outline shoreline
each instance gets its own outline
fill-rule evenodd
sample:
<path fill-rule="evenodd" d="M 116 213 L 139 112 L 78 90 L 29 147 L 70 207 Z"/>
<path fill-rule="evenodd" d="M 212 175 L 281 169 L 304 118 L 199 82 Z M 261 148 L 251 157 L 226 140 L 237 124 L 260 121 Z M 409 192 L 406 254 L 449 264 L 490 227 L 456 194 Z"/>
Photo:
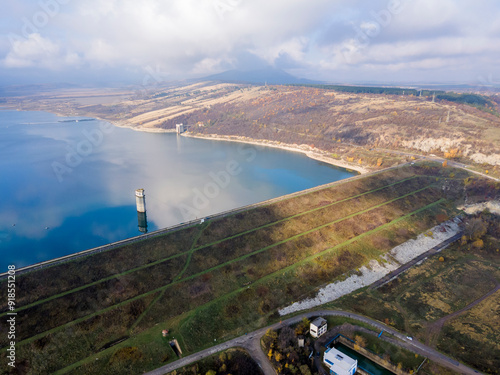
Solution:
<path fill-rule="evenodd" d="M 309 158 L 351 171 L 355 171 L 362 175 L 370 172 L 373 170 L 357 165 L 353 165 L 342 160 L 338 160 L 327 156 L 327 152 L 314 148 L 304 144 L 303 145 L 279 143 L 275 141 L 259 140 L 241 136 L 202 135 L 185 132 L 182 136 L 186 137 L 211 140 L 242 143 L 275 148 L 287 151 L 303 153 Z"/>
<path fill-rule="evenodd" d="M 354 165 L 345 161 L 336 159 L 329 157 L 327 152 L 310 146 L 305 144 L 300 145 L 294 144 L 278 143 L 277 141 L 259 140 L 241 136 L 204 135 L 186 132 L 180 135 L 187 137 L 212 140 L 218 141 L 235 142 L 275 148 L 287 151 L 295 152 L 299 152 L 304 154 L 311 159 L 326 163 L 336 167 L 343 168 L 350 171 L 354 171 L 360 174 L 365 174 L 373 171 L 373 169 L 368 168 L 358 165 Z M 126 120 L 107 119 L 89 114 L 77 114 L 52 110 L 43 109 L 42 111 L 50 112 L 60 117 L 75 117 L 77 116 L 93 118 L 97 120 L 108 122 L 119 128 L 125 128 L 137 131 L 152 133 L 176 133 L 176 129 L 145 128 L 141 126 L 135 126 Z M 20 110 L 13 108 L 13 110 Z"/>
<path fill-rule="evenodd" d="M 170 129 L 152 128 L 136 127 L 129 123 L 125 120 L 114 120 L 106 119 L 98 117 L 94 117 L 94 118 L 99 120 L 108 122 L 117 127 L 130 129 L 135 131 L 139 131 L 149 133 L 176 133 L 176 129 Z"/>
<path fill-rule="evenodd" d="M 327 155 L 328 153 L 319 149 L 313 148 L 305 144 L 301 145 L 293 144 L 279 143 L 275 141 L 259 140 L 241 136 L 204 135 L 199 134 L 195 134 L 188 132 L 183 132 L 181 136 L 193 138 L 213 140 L 218 141 L 235 142 L 275 148 L 287 151 L 295 152 L 299 152 L 304 154 L 311 159 L 326 163 L 336 167 L 343 168 L 350 171 L 354 171 L 360 174 L 365 174 L 373 171 L 373 169 L 351 164 L 342 160 L 333 159 Z M 142 131 L 152 133 L 176 133 L 176 130 L 172 129 L 164 129 L 152 128 L 136 127 L 126 121 L 120 120 L 112 120 L 95 117 L 97 119 L 109 122 L 114 125 L 121 128 L 128 128 L 137 131 Z"/>

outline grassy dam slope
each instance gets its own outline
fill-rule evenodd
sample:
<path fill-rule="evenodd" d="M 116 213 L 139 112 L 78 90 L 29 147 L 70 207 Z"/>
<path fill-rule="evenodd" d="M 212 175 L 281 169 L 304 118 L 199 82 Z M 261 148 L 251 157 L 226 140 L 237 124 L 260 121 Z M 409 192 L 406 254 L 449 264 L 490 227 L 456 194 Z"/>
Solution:
<path fill-rule="evenodd" d="M 474 185 L 468 172 L 432 164 L 415 164 L 382 171 L 366 177 L 350 179 L 223 217 L 217 217 L 196 225 L 106 251 L 18 275 L 16 282 L 16 369 L 9 373 L 38 374 L 44 373 L 103 374 L 138 373 L 158 367 L 178 358 L 168 343 L 173 338 L 177 339 L 184 354 L 192 353 L 218 342 L 240 335 L 279 319 L 278 309 L 316 293 L 319 287 L 343 277 L 442 221 L 459 214 L 456 205 L 466 192 L 470 198 L 474 193 Z M 0 283 L 0 374 L 8 373 L 6 357 L 8 342 L 6 279 Z M 160 334 L 163 329 L 171 330 L 166 338 Z"/>

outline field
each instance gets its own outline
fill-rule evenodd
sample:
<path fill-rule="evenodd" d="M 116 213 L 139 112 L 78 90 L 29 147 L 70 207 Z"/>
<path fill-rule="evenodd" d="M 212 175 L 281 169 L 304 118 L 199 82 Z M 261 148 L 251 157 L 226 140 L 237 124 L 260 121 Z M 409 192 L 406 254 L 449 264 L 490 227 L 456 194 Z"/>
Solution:
<path fill-rule="evenodd" d="M 407 332 L 429 345 L 433 346 L 450 356 L 488 374 L 500 374 L 500 348 L 498 337 L 500 326 L 499 310 L 500 284 L 500 232 L 498 216 L 486 212 L 467 218 L 465 234 L 461 241 L 451 246 L 387 284 L 375 290 L 367 289 L 346 297 L 334 304 L 336 308 L 342 307 L 370 316 Z"/>
<path fill-rule="evenodd" d="M 339 183 L 226 217 L 211 219 L 202 224 L 130 245 L 17 276 L 17 290 L 16 355 L 19 366 L 13 373 L 100 373 L 115 374 L 148 370 L 175 359 L 175 355 L 160 333 L 166 327 L 179 342 L 184 353 L 192 353 L 210 345 L 214 339 L 223 340 L 240 335 L 278 319 L 277 309 L 314 293 L 322 285 L 331 282 L 381 256 L 394 247 L 457 213 L 455 206 L 465 189 L 470 199 L 474 198 L 476 189 L 480 194 L 499 194 L 493 184 L 487 193 L 464 171 L 424 164 L 397 168 L 366 177 Z M 5 361 L 7 342 L 5 315 L 6 288 L 3 281 L 0 285 L 1 317 L 0 335 L 1 361 Z M 391 307 L 380 305 L 381 321 L 387 316 L 382 310 L 391 311 Z M 460 307 L 459 301 L 450 296 L 448 305 Z M 123 349 L 126 354 L 132 351 L 131 358 L 114 354 Z M 486 291 L 490 284 L 486 280 L 482 285 Z"/>

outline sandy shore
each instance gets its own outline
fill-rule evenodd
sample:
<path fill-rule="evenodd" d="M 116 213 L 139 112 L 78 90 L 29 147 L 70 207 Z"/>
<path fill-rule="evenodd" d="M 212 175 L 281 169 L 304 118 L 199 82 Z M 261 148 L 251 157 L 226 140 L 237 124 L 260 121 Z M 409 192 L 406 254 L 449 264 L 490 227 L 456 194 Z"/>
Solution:
<path fill-rule="evenodd" d="M 316 160 L 335 166 L 358 172 L 363 174 L 373 171 L 358 164 L 350 163 L 330 157 L 329 153 L 305 144 L 300 145 L 294 144 L 287 144 L 275 141 L 263 140 L 256 140 L 251 138 L 239 136 L 203 135 L 186 132 L 181 135 L 183 136 L 195 138 L 215 140 L 219 141 L 236 142 L 260 146 L 271 147 L 294 152 L 299 152 L 304 154 L 310 158 Z M 152 128 L 141 126 L 137 126 L 125 120 L 106 119 L 89 114 L 79 114 L 55 110 L 42 109 L 55 114 L 61 117 L 73 117 L 77 116 L 94 118 L 101 121 L 105 121 L 110 123 L 117 127 L 131 129 L 135 131 L 154 133 L 175 133 L 177 130 L 171 129 Z"/>
<path fill-rule="evenodd" d="M 203 135 L 188 133 L 183 133 L 182 136 L 204 139 L 232 142 L 236 142 L 260 146 L 271 147 L 294 152 L 299 152 L 304 154 L 310 158 L 316 160 L 332 165 L 350 170 L 354 170 L 362 174 L 370 172 L 371 170 L 362 166 L 335 159 L 328 156 L 328 153 L 318 149 L 310 147 L 309 145 L 286 144 L 274 141 L 264 141 L 238 136 Z"/>
<path fill-rule="evenodd" d="M 151 128 L 143 127 L 139 126 L 139 127 L 134 125 L 130 123 L 125 120 L 112 120 L 95 117 L 94 118 L 111 123 L 115 126 L 122 128 L 127 128 L 132 130 L 137 131 L 152 133 L 175 133 L 176 131 L 175 129 L 171 129 Z"/>

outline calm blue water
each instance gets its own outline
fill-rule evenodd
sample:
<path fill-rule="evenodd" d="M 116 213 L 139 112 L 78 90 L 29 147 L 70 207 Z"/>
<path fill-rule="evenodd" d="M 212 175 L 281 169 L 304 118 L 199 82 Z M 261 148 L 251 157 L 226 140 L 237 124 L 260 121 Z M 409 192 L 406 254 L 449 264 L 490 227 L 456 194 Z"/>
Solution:
<path fill-rule="evenodd" d="M 6 271 L 8 263 L 20 267 L 134 236 L 140 234 L 135 203 L 135 188 L 145 188 L 148 225 L 150 231 L 323 184 L 352 176 L 351 173 L 308 158 L 302 154 L 255 146 L 180 137 L 174 134 L 151 134 L 115 127 L 108 123 L 96 120 L 72 122 L 61 121 L 83 118 L 64 118 L 43 112 L 0 111 L 0 186 L 2 193 L 0 204 L 0 272 Z"/>

